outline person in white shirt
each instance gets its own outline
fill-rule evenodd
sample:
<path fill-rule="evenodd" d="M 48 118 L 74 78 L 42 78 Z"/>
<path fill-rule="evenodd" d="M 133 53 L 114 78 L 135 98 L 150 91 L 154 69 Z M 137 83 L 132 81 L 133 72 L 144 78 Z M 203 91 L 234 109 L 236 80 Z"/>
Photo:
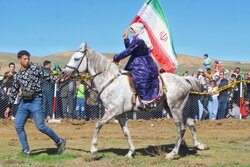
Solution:
<path fill-rule="evenodd" d="M 210 101 L 209 99 L 208 105 L 209 119 L 211 120 L 215 120 L 217 116 L 218 108 L 218 99 L 219 93 L 214 91 L 218 89 L 217 85 L 216 87 L 216 82 L 215 80 L 211 80 L 210 83 L 210 85 L 208 87 L 208 92 L 211 96 Z"/>

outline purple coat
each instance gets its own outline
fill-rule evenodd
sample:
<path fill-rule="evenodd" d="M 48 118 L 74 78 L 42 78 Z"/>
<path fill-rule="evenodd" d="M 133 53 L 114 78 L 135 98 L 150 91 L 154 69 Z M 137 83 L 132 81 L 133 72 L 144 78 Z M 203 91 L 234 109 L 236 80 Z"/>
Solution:
<path fill-rule="evenodd" d="M 136 91 L 139 96 L 142 100 L 151 100 L 157 97 L 159 89 L 158 73 L 158 69 L 156 64 L 152 58 L 149 54 L 150 53 L 144 41 L 135 37 L 131 42 L 127 39 L 124 40 L 126 50 L 125 50 L 119 54 L 116 54 L 113 58 L 114 61 L 117 62 L 125 58 L 130 55 L 131 55 L 128 62 L 125 67 L 125 70 L 130 71 L 132 76 Z"/>

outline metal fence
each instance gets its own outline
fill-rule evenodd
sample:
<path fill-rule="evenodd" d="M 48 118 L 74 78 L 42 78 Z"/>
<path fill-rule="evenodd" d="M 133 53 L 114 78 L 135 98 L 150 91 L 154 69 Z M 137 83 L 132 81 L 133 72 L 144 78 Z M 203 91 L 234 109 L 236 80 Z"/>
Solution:
<path fill-rule="evenodd" d="M 250 93 L 250 84 L 249 80 L 244 80 L 242 81 L 232 82 L 221 88 L 214 90 L 213 93 L 208 93 L 208 85 L 203 86 L 203 92 L 192 92 L 190 95 L 184 111 L 188 115 L 193 117 L 198 120 L 211 119 L 223 119 L 229 117 L 239 118 L 248 117 Z M 52 118 L 54 111 L 55 115 L 55 118 L 66 119 L 74 119 L 87 120 L 100 119 L 103 115 L 105 111 L 101 101 L 98 96 L 98 93 L 89 81 L 84 82 L 84 98 L 78 99 L 76 93 L 76 80 L 72 79 L 67 82 L 58 84 L 46 82 L 43 85 L 43 101 L 44 115 L 45 119 Z M 126 115 L 128 119 L 147 119 L 170 118 L 169 112 L 162 107 L 150 112 L 128 112 Z M 0 111 L 0 118 L 4 118 L 4 112 L 7 106 L 8 90 L 11 86 L 11 81 L 9 83 L 1 86 Z M 13 120 L 18 107 L 18 98 L 12 109 L 11 115 Z M 226 92 L 227 96 L 220 97 L 222 91 Z"/>

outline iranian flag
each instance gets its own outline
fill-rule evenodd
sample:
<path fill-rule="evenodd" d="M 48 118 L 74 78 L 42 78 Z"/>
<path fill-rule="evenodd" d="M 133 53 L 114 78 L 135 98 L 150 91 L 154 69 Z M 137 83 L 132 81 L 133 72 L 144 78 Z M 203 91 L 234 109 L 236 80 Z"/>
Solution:
<path fill-rule="evenodd" d="M 143 6 L 132 22 L 132 23 L 139 22 L 143 24 L 148 33 L 150 39 L 153 46 L 152 53 L 154 57 L 158 62 L 162 68 L 163 69 L 168 72 L 173 72 L 177 67 L 177 63 L 176 54 L 174 49 L 173 42 L 170 31 L 169 26 L 167 22 L 167 19 L 162 9 L 158 0 L 148 0 Z"/>

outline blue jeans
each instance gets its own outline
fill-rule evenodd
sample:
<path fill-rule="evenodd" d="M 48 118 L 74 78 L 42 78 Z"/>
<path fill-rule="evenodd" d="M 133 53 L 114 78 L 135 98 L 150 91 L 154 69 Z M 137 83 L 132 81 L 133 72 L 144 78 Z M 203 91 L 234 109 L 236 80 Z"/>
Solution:
<path fill-rule="evenodd" d="M 218 99 L 219 103 L 217 117 L 218 121 L 220 119 L 224 119 L 226 116 L 228 112 L 227 111 L 228 102 L 226 97 L 219 97 L 219 101 Z"/>
<path fill-rule="evenodd" d="M 31 115 L 35 123 L 38 130 L 47 135 L 56 143 L 59 143 L 61 139 L 56 135 L 56 133 L 44 124 L 44 118 L 42 104 L 42 98 L 40 97 L 36 97 L 34 100 L 29 102 L 23 101 L 20 102 L 18 110 L 16 116 L 15 128 L 17 132 L 19 139 L 20 142 L 22 146 L 22 151 L 27 152 L 31 151 L 30 150 L 27 139 L 26 133 L 24 129 L 25 124 L 29 116 Z"/>
<path fill-rule="evenodd" d="M 76 113 L 77 119 L 81 119 L 86 118 L 85 109 L 85 99 L 83 98 L 77 98 L 76 101 Z"/>
<path fill-rule="evenodd" d="M 217 97 L 213 97 L 211 102 L 210 100 L 208 103 L 208 104 L 209 119 L 211 120 L 215 120 L 217 118 L 218 108 L 218 98 Z"/>

